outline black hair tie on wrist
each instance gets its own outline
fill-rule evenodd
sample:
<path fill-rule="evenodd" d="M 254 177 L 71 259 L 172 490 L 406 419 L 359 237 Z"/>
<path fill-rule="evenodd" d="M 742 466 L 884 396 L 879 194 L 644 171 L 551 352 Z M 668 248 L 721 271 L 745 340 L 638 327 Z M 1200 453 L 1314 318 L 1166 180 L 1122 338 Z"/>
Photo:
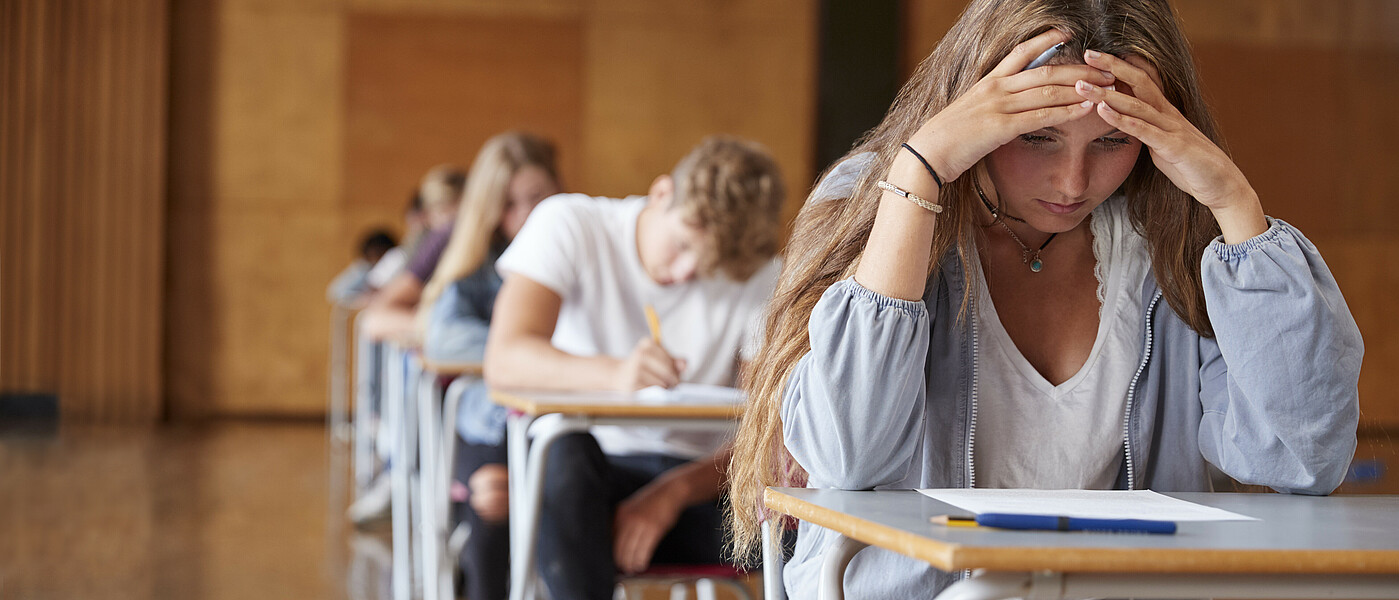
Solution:
<path fill-rule="evenodd" d="M 902 143 L 901 147 L 907 150 L 919 160 L 934 180 L 940 191 L 943 186 L 943 182 L 933 168 L 923 156 L 907 143 Z"/>

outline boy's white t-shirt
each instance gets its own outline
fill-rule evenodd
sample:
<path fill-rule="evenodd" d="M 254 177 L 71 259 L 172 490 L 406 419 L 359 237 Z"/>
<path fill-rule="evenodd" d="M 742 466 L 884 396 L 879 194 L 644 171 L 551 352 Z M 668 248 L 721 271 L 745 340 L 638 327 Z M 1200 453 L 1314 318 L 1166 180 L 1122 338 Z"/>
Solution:
<path fill-rule="evenodd" d="M 743 283 L 721 275 L 664 286 L 657 284 L 644 270 L 637 251 L 636 225 L 646 197 L 631 197 L 623 200 L 562 193 L 539 204 L 496 265 L 503 276 L 522 275 L 554 291 L 563 299 L 551 344 L 567 353 L 583 356 L 628 357 L 639 340 L 650 336 L 644 306 L 651 303 L 660 318 L 663 345 L 668 352 L 689 362 L 681 380 L 692 383 L 734 385 L 740 352 L 747 359 L 760 329 L 763 312 L 774 292 L 781 264 L 775 258 Z M 591 430 L 605 453 L 615 455 L 657 453 L 692 459 L 714 452 L 732 432 L 722 434 L 644 427 L 595 427 Z"/>

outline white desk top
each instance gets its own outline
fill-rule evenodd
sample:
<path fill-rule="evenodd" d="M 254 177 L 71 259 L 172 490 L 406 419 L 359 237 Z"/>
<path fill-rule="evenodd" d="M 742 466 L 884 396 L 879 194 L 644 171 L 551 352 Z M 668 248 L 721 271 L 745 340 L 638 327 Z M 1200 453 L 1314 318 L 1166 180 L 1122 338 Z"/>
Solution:
<path fill-rule="evenodd" d="M 1134 535 L 1091 533 L 1029 532 L 931 525 L 930 517 L 965 512 L 911 490 L 864 492 L 794 488 L 768 488 L 764 502 L 772 509 L 839 532 L 851 538 L 925 561 L 942 570 L 977 568 L 1012 571 L 1207 573 L 1367 573 L 1399 575 L 1399 496 L 1347 496 L 1315 497 L 1277 494 L 1199 493 L 1171 493 L 1166 495 L 1262 519 L 1258 521 L 1180 523 L 1177 535 Z"/>

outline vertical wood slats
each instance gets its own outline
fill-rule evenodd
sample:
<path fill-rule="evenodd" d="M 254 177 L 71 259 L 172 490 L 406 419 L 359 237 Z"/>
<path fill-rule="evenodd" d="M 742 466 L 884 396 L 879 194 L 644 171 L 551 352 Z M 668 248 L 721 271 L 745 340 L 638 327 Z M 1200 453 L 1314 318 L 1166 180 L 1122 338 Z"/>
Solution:
<path fill-rule="evenodd" d="M 12 0 L 0 4 L 0 81 L 5 87 L 0 102 L 0 278 L 0 391 L 58 393 L 64 418 L 105 421 L 150 420 L 162 415 L 162 290 L 164 267 L 166 109 L 169 0 Z"/>

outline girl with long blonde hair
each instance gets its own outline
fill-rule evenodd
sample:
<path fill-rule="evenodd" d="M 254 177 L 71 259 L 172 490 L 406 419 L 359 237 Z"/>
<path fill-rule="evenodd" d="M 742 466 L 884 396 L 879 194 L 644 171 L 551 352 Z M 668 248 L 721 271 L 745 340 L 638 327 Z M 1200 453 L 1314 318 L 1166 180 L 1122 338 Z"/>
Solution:
<path fill-rule="evenodd" d="M 425 327 L 423 353 L 430 359 L 448 362 L 482 362 L 496 295 L 503 281 L 494 265 L 538 203 L 560 191 L 553 143 L 524 132 L 506 132 L 485 142 L 470 170 L 453 234 L 424 292 L 419 321 Z M 480 600 L 505 599 L 508 579 L 508 502 L 503 434 L 503 410 L 489 402 L 484 382 L 477 380 L 462 394 L 456 427 L 457 441 L 456 479 L 466 486 L 468 494 L 460 515 L 472 528 L 460 560 L 466 582 L 467 597 Z"/>
<path fill-rule="evenodd" d="M 974 0 L 900 93 L 884 120 L 822 178 L 798 218 L 766 326 L 765 342 L 745 382 L 751 399 L 737 437 L 729 477 L 734 549 L 742 557 L 754 551 L 763 522 L 776 523 L 761 505 L 765 486 L 791 485 L 859 490 L 958 487 L 1209 490 L 1211 465 L 1238 481 L 1297 493 L 1326 494 L 1339 485 L 1355 447 L 1362 340 L 1335 282 L 1315 248 L 1295 227 L 1264 216 L 1259 198 L 1227 153 L 1201 95 L 1188 44 L 1167 0 Z M 848 598 L 929 598 L 958 577 L 888 551 L 870 547 L 856 556 L 846 577 Z M 830 532 L 802 523 L 784 578 L 791 598 L 809 598 Z"/>

